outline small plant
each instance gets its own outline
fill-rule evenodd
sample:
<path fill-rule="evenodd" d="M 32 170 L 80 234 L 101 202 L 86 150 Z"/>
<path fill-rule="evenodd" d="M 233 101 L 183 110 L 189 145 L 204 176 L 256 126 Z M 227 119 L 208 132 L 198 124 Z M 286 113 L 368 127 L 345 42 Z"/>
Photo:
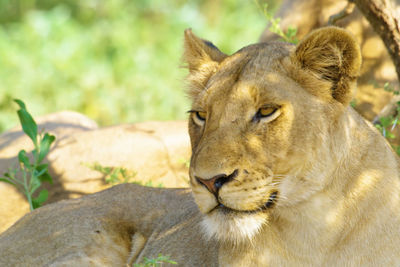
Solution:
<path fill-rule="evenodd" d="M 376 126 L 380 131 L 385 138 L 389 139 L 393 139 L 396 137 L 392 132 L 399 123 L 400 111 L 400 101 L 395 104 L 397 105 L 396 112 L 396 116 L 391 116 L 383 117 L 379 118 L 379 124 L 376 124 Z"/>
<path fill-rule="evenodd" d="M 375 125 L 382 134 L 388 141 L 389 142 L 396 153 L 396 154 L 400 156 L 400 145 L 397 145 L 395 140 L 394 140 L 396 137 L 393 131 L 399 123 L 399 115 L 396 115 L 396 117 L 388 116 L 390 117 L 383 117 L 379 119 L 379 124 Z M 400 102 L 398 102 L 397 105 L 397 113 L 399 113 L 400 111 Z"/>
<path fill-rule="evenodd" d="M 161 183 L 156 184 L 158 185 L 153 185 L 153 182 L 150 180 L 148 181 L 145 183 L 144 183 L 140 181 L 135 181 L 131 182 L 131 183 L 140 185 L 149 187 L 153 187 L 164 188 L 164 185 Z"/>
<path fill-rule="evenodd" d="M 296 36 L 297 34 L 297 29 L 291 26 L 289 26 L 286 32 L 283 31 L 280 25 L 280 18 L 274 18 L 273 13 L 268 7 L 268 3 L 260 3 L 259 0 L 255 0 L 255 1 L 257 5 L 262 11 L 265 17 L 270 24 L 269 30 L 274 33 L 278 35 L 282 38 L 283 41 L 295 44 L 299 43 L 298 42 L 298 40 Z"/>
<path fill-rule="evenodd" d="M 55 137 L 47 133 L 41 134 L 38 135 L 37 124 L 27 110 L 25 104 L 20 100 L 13 100 L 18 104 L 20 108 L 17 112 L 23 131 L 32 141 L 34 145 L 34 148 L 32 152 L 33 157 L 33 161 L 30 160 L 25 150 L 20 150 L 18 156 L 19 168 L 10 168 L 8 172 L 4 173 L 4 177 L 0 177 L 0 181 L 8 183 L 14 186 L 25 195 L 29 203 L 31 211 L 41 206 L 48 199 L 48 191 L 45 189 L 40 190 L 38 194 L 34 194 L 41 186 L 43 182 L 47 182 L 52 183 L 52 179 L 48 172 L 48 164 L 42 162 L 48 153 L 51 145 L 55 141 Z"/>
<path fill-rule="evenodd" d="M 105 182 L 114 185 L 114 184 L 123 183 L 129 183 L 136 176 L 136 172 L 127 169 L 122 167 L 115 167 L 103 166 L 97 162 L 96 162 L 92 164 L 84 164 L 88 167 L 93 170 L 97 171 L 101 173 L 105 176 Z"/>
<path fill-rule="evenodd" d="M 356 108 L 357 104 L 357 101 L 358 100 L 354 99 L 350 101 L 350 105 L 352 108 Z"/>
<path fill-rule="evenodd" d="M 376 127 L 389 142 L 398 155 L 400 156 L 400 146 L 395 144 L 393 144 L 393 141 L 396 137 L 394 133 L 393 132 L 397 125 L 399 125 L 400 113 L 400 101 L 396 103 L 396 111 L 395 116 L 387 116 L 379 118 L 379 123 L 374 125 L 376 126 Z"/>
<path fill-rule="evenodd" d="M 400 101 L 398 101 L 395 106 L 396 108 L 395 114 L 393 117 L 392 115 L 379 118 L 379 123 L 376 123 L 375 126 L 389 142 L 398 155 L 400 155 L 400 146 L 395 144 L 393 144 L 393 141 L 396 137 L 394 133 L 393 132 L 395 128 L 399 125 L 400 113 Z M 394 86 L 387 82 L 383 84 L 383 86 L 379 85 L 376 81 L 371 81 L 375 88 L 382 88 L 386 91 L 391 93 L 396 96 L 400 94 L 400 91 L 395 89 Z"/>
<path fill-rule="evenodd" d="M 375 80 L 370 80 L 369 83 L 370 84 L 375 88 L 382 88 L 386 91 L 392 93 L 394 95 L 399 95 L 400 93 L 400 91 L 395 88 L 391 83 L 387 82 L 385 82 L 382 86 L 382 84 Z"/>
<path fill-rule="evenodd" d="M 154 187 L 151 180 L 145 183 L 138 181 L 133 180 L 137 174 L 136 172 L 123 167 L 116 167 L 104 166 L 100 164 L 96 162 L 92 164 L 83 164 L 93 170 L 97 171 L 103 174 L 105 178 L 105 182 L 112 185 L 123 183 L 132 183 L 141 185 L 145 186 Z M 164 187 L 161 183 L 156 186 L 159 187 Z"/>
<path fill-rule="evenodd" d="M 387 82 L 383 85 L 383 89 L 388 92 L 390 92 L 395 95 L 399 95 L 400 93 L 400 91 L 395 89 L 394 86 L 393 86 L 388 82 Z"/>
<path fill-rule="evenodd" d="M 176 264 L 178 263 L 169 259 L 169 256 L 164 256 L 160 254 L 159 254 L 157 258 L 153 259 L 144 258 L 144 262 L 139 264 L 135 264 L 132 266 L 137 267 L 156 267 L 161 266 L 163 263 Z"/>

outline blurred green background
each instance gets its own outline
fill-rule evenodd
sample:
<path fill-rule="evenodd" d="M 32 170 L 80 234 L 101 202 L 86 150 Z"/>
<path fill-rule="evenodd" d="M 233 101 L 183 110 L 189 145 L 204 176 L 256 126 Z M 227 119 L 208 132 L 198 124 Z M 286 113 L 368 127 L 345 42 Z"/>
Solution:
<path fill-rule="evenodd" d="M 0 133 L 17 124 L 16 106 L 12 101 L 15 97 L 23 100 L 34 117 L 49 113 L 68 109 L 83 113 L 103 125 L 153 120 L 185 119 L 189 104 L 184 92 L 184 78 L 187 72 L 180 65 L 184 29 L 190 27 L 200 36 L 210 40 L 226 53 L 232 53 L 246 45 L 257 41 L 266 24 L 266 20 L 255 0 L 195 0 L 189 1 L 175 0 L 0 0 Z"/>

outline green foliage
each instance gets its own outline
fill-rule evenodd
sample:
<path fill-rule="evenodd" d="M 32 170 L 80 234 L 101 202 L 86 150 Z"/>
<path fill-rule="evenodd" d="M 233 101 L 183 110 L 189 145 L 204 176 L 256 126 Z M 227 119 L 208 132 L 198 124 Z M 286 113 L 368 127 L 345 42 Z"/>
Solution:
<path fill-rule="evenodd" d="M 184 93 L 184 77 L 188 72 L 181 67 L 182 42 L 184 29 L 191 27 L 195 33 L 212 41 L 224 52 L 231 53 L 252 42 L 256 42 L 265 27 L 265 20 L 254 3 L 244 0 L 194 0 L 190 1 L 176 0 L 116 0 L 110 1 L 92 0 L 0 0 L 0 91 L 0 132 L 16 124 L 12 103 L 12 99 L 23 96 L 27 101 L 31 111 L 39 115 L 67 109 L 84 113 L 102 125 L 153 120 L 184 119 L 189 105 Z"/>
<path fill-rule="evenodd" d="M 390 92 L 395 95 L 399 95 L 400 93 L 400 91 L 396 90 L 393 85 L 389 84 L 391 83 L 386 82 L 383 86 L 383 89 L 388 92 Z"/>
<path fill-rule="evenodd" d="M 379 118 L 379 123 L 375 125 L 376 127 L 382 134 L 391 143 L 392 140 L 396 138 L 395 134 L 393 132 L 394 130 L 400 122 L 399 123 L 400 115 L 400 101 L 396 103 L 396 109 L 395 116 L 388 116 Z M 394 95 L 399 95 L 400 93 L 400 92 L 393 87 L 390 83 L 387 82 L 382 86 L 384 90 L 393 94 Z M 400 155 L 400 146 L 398 145 L 392 144 L 392 146 L 398 155 Z M 381 87 L 376 83 L 377 82 L 373 83 L 375 87 Z"/>
<path fill-rule="evenodd" d="M 136 172 L 127 169 L 122 167 L 115 167 L 103 166 L 97 162 L 96 162 L 92 164 L 84 164 L 91 169 L 99 172 L 103 174 L 105 178 L 105 182 L 113 185 L 115 184 L 132 182 L 132 179 L 136 176 Z"/>
<path fill-rule="evenodd" d="M 354 99 L 350 101 L 350 105 L 353 109 L 354 108 L 357 106 L 357 102 L 356 99 Z"/>
<path fill-rule="evenodd" d="M 116 167 L 104 166 L 97 162 L 96 162 L 92 164 L 83 164 L 93 170 L 97 171 L 103 174 L 105 178 L 105 182 L 112 185 L 123 183 L 132 183 L 139 184 L 145 186 L 154 187 L 152 181 L 149 181 L 145 183 L 143 183 L 139 181 L 135 181 L 134 178 L 135 178 L 137 174 L 135 171 L 122 167 Z M 157 187 L 163 187 L 163 185 L 159 183 Z"/>
<path fill-rule="evenodd" d="M 135 264 L 132 266 L 137 267 L 157 267 L 162 265 L 162 263 L 176 264 L 178 263 L 169 259 L 169 256 L 164 256 L 160 254 L 159 254 L 157 258 L 153 259 L 144 258 L 144 262 L 140 264 Z"/>
<path fill-rule="evenodd" d="M 268 3 L 260 3 L 260 0 L 255 0 L 256 4 L 258 5 L 259 9 L 261 9 L 266 19 L 270 24 L 269 30 L 274 33 L 280 36 L 284 42 L 288 42 L 290 43 L 297 44 L 298 40 L 296 36 L 297 32 L 297 29 L 291 26 L 289 26 L 285 33 L 282 29 L 280 25 L 280 18 L 274 18 L 274 13 L 273 9 L 270 9 Z"/>
<path fill-rule="evenodd" d="M 394 116 L 381 117 L 379 120 L 379 124 L 375 125 L 381 132 L 384 137 L 388 139 L 393 139 L 396 137 L 393 133 L 393 131 L 398 124 L 399 124 L 400 112 L 400 101 L 396 103 L 397 106 L 396 111 L 396 115 Z"/>
<path fill-rule="evenodd" d="M 42 182 L 47 182 L 52 183 L 52 179 L 48 172 L 48 164 L 42 163 L 43 160 L 48 153 L 51 145 L 55 140 L 54 136 L 47 133 L 38 135 L 37 126 L 34 120 L 27 110 L 25 104 L 20 100 L 14 100 L 21 107 L 17 112 L 24 133 L 30 138 L 34 145 L 34 148 L 32 152 L 33 160 L 32 162 L 24 149 L 18 152 L 19 168 L 10 168 L 8 172 L 4 173 L 4 177 L 0 177 L 0 181 L 8 183 L 14 186 L 27 197 L 31 210 L 38 208 L 48 199 L 48 191 L 44 189 L 40 190 L 38 194 L 35 194 L 42 184 Z"/>
<path fill-rule="evenodd" d="M 149 187 L 153 187 L 164 188 L 164 185 L 161 183 L 156 184 L 158 185 L 154 185 L 152 181 L 150 180 L 144 183 L 140 181 L 133 181 L 132 183 L 140 185 Z"/>

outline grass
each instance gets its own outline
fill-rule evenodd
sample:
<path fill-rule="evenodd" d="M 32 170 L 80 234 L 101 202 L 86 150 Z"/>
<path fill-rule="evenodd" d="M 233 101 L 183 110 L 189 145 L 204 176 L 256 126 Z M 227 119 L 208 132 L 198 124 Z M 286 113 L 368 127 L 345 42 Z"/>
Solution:
<path fill-rule="evenodd" d="M 180 67 L 181 61 L 183 29 L 191 27 L 196 34 L 212 41 L 224 52 L 231 54 L 243 46 L 257 41 L 266 24 L 266 19 L 255 1 L 237 0 L 194 0 L 190 1 L 176 0 L 167 1 L 159 0 L 114 0 L 110 1 L 92 0 L 83 1 L 75 0 L 0 0 L 0 91 L 0 132 L 17 124 L 14 113 L 15 108 L 11 99 L 18 98 L 24 99 L 35 117 L 48 113 L 68 109 L 83 113 L 95 120 L 101 125 L 108 125 L 153 120 L 185 119 L 189 104 L 185 96 L 183 81 L 187 71 Z"/>
<path fill-rule="evenodd" d="M 169 263 L 170 266 L 171 264 L 175 265 L 178 263 L 174 261 L 169 259 L 169 256 L 164 256 L 161 254 L 159 254 L 157 258 L 152 259 L 144 258 L 144 262 L 140 264 L 133 264 L 133 267 L 156 267 L 160 266 L 164 263 Z"/>
<path fill-rule="evenodd" d="M 135 180 L 136 174 L 138 174 L 134 171 L 123 167 L 115 166 L 104 166 L 97 162 L 92 163 L 84 163 L 82 164 L 92 170 L 100 172 L 104 177 L 104 181 L 108 184 L 114 185 L 124 183 L 132 183 L 150 187 L 157 187 L 161 188 L 165 186 L 161 183 L 157 184 L 159 185 L 154 185 L 152 181 L 148 181 L 145 183 Z"/>

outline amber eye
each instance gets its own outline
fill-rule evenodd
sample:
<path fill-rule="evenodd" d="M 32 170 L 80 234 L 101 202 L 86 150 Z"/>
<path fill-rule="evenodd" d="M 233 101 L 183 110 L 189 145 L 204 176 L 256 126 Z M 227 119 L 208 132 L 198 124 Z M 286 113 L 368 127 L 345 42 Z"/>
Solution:
<path fill-rule="evenodd" d="M 194 122 L 195 123 L 200 126 L 203 126 L 205 124 L 207 113 L 203 111 L 190 110 L 189 113 L 191 113 L 191 117 Z"/>
<path fill-rule="evenodd" d="M 258 113 L 259 117 L 264 118 L 270 116 L 276 112 L 277 108 L 271 107 L 266 107 L 264 108 L 260 108 L 258 111 Z"/>
<path fill-rule="evenodd" d="M 206 119 L 206 112 L 198 111 L 196 111 L 195 114 L 198 119 L 202 121 L 205 121 Z"/>
<path fill-rule="evenodd" d="M 269 122 L 277 118 L 280 114 L 280 109 L 277 107 L 272 106 L 267 106 L 259 109 L 252 119 L 253 122 L 257 122 L 261 121 L 261 120 L 265 122 Z"/>

